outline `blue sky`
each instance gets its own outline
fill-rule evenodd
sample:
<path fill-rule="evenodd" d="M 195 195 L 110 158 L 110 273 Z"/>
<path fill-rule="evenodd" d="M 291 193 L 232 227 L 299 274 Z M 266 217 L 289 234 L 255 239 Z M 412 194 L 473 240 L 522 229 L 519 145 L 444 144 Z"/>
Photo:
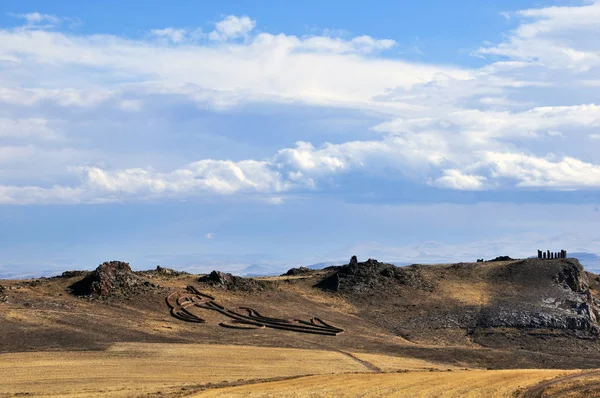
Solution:
<path fill-rule="evenodd" d="M 500 255 L 529 256 L 539 248 L 600 253 L 598 226 L 600 221 L 600 106 L 597 92 L 600 85 L 600 1 L 463 1 L 456 5 L 441 1 L 401 2 L 226 2 L 164 1 L 94 2 L 7 1 L 0 3 L 0 219 L 4 227 L 0 233 L 0 276 L 49 275 L 69 268 L 89 269 L 106 260 L 121 259 L 140 269 L 161 265 L 201 272 L 216 268 L 243 274 L 250 265 L 275 273 L 293 266 L 348 259 L 353 254 L 401 263 L 459 261 Z"/>

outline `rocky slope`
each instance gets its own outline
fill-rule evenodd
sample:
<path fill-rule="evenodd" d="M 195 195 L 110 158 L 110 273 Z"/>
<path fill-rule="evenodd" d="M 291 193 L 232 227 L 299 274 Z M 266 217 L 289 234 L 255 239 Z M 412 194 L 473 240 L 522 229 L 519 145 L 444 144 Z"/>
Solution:
<path fill-rule="evenodd" d="M 576 259 L 495 261 L 487 263 L 462 263 L 450 265 L 428 266 L 416 265 L 400 267 L 370 259 L 364 262 L 352 261 L 348 264 L 329 273 L 316 283 L 317 288 L 340 294 L 360 308 L 363 315 L 405 336 L 413 336 L 418 328 L 437 330 L 459 328 L 471 334 L 476 330 L 497 328 L 562 330 L 581 336 L 596 336 L 600 334 L 599 318 L 600 304 L 592 295 L 589 276 Z"/>

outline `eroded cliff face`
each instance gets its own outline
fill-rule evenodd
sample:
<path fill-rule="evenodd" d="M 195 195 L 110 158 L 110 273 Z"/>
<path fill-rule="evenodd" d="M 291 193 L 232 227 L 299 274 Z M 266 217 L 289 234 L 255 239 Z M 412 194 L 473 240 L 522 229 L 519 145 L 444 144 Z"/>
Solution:
<path fill-rule="evenodd" d="M 591 294 L 589 276 L 576 259 L 564 259 L 548 260 L 530 259 L 488 263 L 465 263 L 432 266 L 418 265 L 399 267 L 370 259 L 364 262 L 353 262 L 332 271 L 317 283 L 316 287 L 341 294 L 361 308 L 365 315 L 403 335 L 414 335 L 416 329 L 426 329 L 431 331 L 459 328 L 471 334 L 474 330 L 496 328 L 564 330 L 579 336 L 596 336 L 600 334 L 599 318 L 600 303 Z"/>
<path fill-rule="evenodd" d="M 600 331 L 598 323 L 598 306 L 590 291 L 588 277 L 580 263 L 575 259 L 544 260 L 528 259 L 509 264 L 492 276 L 500 283 L 512 286 L 513 290 L 507 290 L 503 295 L 499 295 L 494 302 L 482 309 L 477 320 L 476 327 L 501 327 L 561 329 L 598 335 Z"/>

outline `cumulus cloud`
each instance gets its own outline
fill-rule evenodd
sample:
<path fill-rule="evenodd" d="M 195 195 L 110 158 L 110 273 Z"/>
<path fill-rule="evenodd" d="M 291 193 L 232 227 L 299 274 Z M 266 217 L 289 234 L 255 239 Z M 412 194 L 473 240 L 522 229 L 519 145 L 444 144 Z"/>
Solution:
<path fill-rule="evenodd" d="M 209 40 L 222 41 L 233 39 L 246 37 L 256 26 L 256 21 L 246 16 L 239 16 L 229 15 L 215 25 L 215 30 L 209 33 Z"/>
<path fill-rule="evenodd" d="M 487 44 L 476 52 L 489 61 L 481 68 L 415 63 L 385 56 L 385 51 L 397 45 L 393 39 L 379 39 L 364 35 L 339 37 L 327 34 L 303 36 L 257 32 L 255 21 L 248 16 L 227 16 L 201 41 L 190 40 L 197 29 L 164 28 L 151 31 L 152 38 L 134 39 L 108 35 L 79 35 L 41 29 L 0 29 L 0 104 L 0 155 L 0 203 L 77 203 L 180 198 L 209 195 L 256 195 L 271 203 L 280 203 L 286 195 L 300 191 L 319 192 L 340 177 L 359 173 L 393 184 L 403 180 L 447 190 L 530 189 L 600 189 L 600 172 L 596 154 L 600 147 L 600 111 L 596 90 L 600 79 L 598 14 L 600 1 L 575 6 L 528 9 L 511 15 L 519 24 L 499 43 Z M 87 162 L 76 157 L 67 167 L 63 158 L 54 165 L 62 168 L 63 177 L 17 184 L 8 177 L 18 171 L 14 140 L 36 140 L 34 159 L 62 144 L 76 151 L 93 146 L 97 137 L 87 132 L 99 118 L 106 138 L 114 134 L 114 126 L 130 117 L 142 132 L 171 110 L 172 103 L 204 107 L 221 112 L 239 105 L 278 103 L 292 108 L 300 103 L 326 109 L 343 109 L 354 114 L 375 115 L 383 122 L 371 127 L 371 138 L 311 141 L 299 136 L 295 145 L 287 144 L 262 157 L 199 156 L 162 167 L 134 161 L 120 162 L 108 151 Z M 168 142 L 169 134 L 177 134 L 178 126 L 165 126 L 158 143 Z M 51 22 L 41 15 L 28 17 L 34 22 Z M 139 135 L 139 147 L 152 144 Z M 110 116 L 114 110 L 122 111 L 119 118 Z"/>
<path fill-rule="evenodd" d="M 494 55 L 503 56 L 511 59 L 542 64 L 546 67 L 551 68 L 568 69 L 583 72 L 600 66 L 600 27 L 597 22 L 600 17 L 600 1 L 593 1 L 588 4 L 579 6 L 550 7 L 518 11 L 514 16 L 523 22 L 510 33 L 508 40 L 496 45 L 479 49 L 478 53 L 482 55 Z"/>
<path fill-rule="evenodd" d="M 476 190 L 481 189 L 484 181 L 485 181 L 485 177 L 475 175 L 471 175 L 465 174 L 458 170 L 453 169 L 449 170 L 445 170 L 443 176 L 435 180 L 435 185 L 448 188 L 460 190 Z"/>
<path fill-rule="evenodd" d="M 518 181 L 517 186 L 528 187 L 560 188 L 569 189 L 600 188 L 600 165 L 584 162 L 578 159 L 566 156 L 558 159 L 538 157 L 520 153 L 485 153 L 485 160 L 492 167 L 492 176 L 513 178 Z"/>

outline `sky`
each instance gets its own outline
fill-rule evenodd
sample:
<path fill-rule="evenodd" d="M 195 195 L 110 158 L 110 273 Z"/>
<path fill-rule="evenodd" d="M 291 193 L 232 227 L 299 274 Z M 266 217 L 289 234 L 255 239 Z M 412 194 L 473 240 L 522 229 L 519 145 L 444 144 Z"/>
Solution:
<path fill-rule="evenodd" d="M 128 261 L 137 270 L 159 265 L 196 272 L 279 273 L 293 266 L 346 261 L 353 255 L 401 264 L 465 261 L 499 256 L 528 257 L 541 250 L 600 253 L 600 99 L 600 1 L 405 1 L 373 0 L 368 2 L 194 1 L 105 1 L 101 2 L 8 0 L 0 2 L 0 223 L 0 278 L 53 275 L 68 269 L 92 269 L 106 260 Z M 600 264 L 585 264 L 599 271 Z"/>

